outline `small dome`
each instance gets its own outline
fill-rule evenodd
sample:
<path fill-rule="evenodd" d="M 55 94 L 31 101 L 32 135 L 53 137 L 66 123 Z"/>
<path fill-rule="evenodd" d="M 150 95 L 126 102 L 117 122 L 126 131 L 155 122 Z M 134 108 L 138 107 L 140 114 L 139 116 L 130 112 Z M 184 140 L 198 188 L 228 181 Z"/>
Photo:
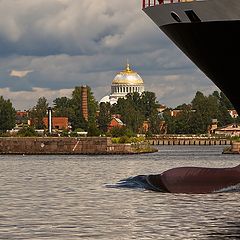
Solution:
<path fill-rule="evenodd" d="M 112 84 L 118 84 L 123 85 L 121 84 L 128 85 L 142 85 L 144 84 L 143 80 L 138 74 L 138 73 L 130 69 L 130 67 L 128 63 L 127 66 L 125 70 L 117 74 L 112 82 Z"/>
<path fill-rule="evenodd" d="M 112 105 L 116 103 L 117 103 L 117 101 L 118 99 L 111 96 L 107 96 L 109 95 L 105 96 L 98 102 L 101 103 L 108 103 L 108 102 Z"/>
<path fill-rule="evenodd" d="M 105 103 L 110 102 L 110 98 L 107 94 L 107 96 L 104 96 L 100 101 L 101 104 L 102 102 Z"/>

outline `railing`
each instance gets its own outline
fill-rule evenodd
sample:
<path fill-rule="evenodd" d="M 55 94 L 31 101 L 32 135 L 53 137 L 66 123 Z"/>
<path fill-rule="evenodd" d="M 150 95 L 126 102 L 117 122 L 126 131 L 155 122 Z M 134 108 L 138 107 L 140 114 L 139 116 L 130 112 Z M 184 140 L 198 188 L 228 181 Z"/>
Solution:
<path fill-rule="evenodd" d="M 147 7 L 159 5 L 164 4 L 170 3 L 185 2 L 190 0 L 143 0 L 142 3 L 142 5 L 143 9 L 147 8 Z"/>

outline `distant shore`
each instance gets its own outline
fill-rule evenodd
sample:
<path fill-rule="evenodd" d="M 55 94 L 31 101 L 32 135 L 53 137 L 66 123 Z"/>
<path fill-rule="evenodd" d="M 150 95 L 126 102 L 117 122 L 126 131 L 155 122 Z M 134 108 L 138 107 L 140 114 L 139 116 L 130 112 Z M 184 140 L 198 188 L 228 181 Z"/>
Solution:
<path fill-rule="evenodd" d="M 158 135 L 160 136 L 156 136 L 148 138 L 147 141 L 152 145 L 230 145 L 232 144 L 232 140 L 223 137 L 203 136 L 194 136 L 176 135 Z"/>

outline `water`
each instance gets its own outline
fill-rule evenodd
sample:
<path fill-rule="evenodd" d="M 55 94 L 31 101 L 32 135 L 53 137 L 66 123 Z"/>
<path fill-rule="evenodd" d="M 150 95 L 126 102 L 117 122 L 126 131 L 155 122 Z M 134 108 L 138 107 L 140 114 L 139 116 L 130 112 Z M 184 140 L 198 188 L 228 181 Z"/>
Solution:
<path fill-rule="evenodd" d="M 144 174 L 156 174 L 173 167 L 189 166 L 231 167 L 240 164 L 240 155 L 222 155 L 222 146 L 161 146 L 158 153 L 147 155 L 113 156 L 0 156 L 0 239 L 16 240 L 21 239 L 41 240 L 48 239 L 54 240 L 93 239 L 177 239 L 240 239 L 240 193 L 223 193 L 204 195 L 169 194 L 133 188 L 118 188 L 113 187 L 119 180 L 133 176 Z"/>

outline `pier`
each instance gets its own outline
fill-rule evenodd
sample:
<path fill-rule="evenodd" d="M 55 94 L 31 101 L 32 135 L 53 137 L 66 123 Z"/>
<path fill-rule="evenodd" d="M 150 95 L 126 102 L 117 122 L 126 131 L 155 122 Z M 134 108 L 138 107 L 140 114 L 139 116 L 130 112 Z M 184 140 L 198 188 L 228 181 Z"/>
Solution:
<path fill-rule="evenodd" d="M 163 135 L 158 135 L 160 136 L 151 137 L 146 140 L 152 145 L 231 145 L 232 143 L 231 139 L 212 137 L 192 136 L 186 136 L 176 135 L 178 136 L 170 135 L 171 136 Z"/>

